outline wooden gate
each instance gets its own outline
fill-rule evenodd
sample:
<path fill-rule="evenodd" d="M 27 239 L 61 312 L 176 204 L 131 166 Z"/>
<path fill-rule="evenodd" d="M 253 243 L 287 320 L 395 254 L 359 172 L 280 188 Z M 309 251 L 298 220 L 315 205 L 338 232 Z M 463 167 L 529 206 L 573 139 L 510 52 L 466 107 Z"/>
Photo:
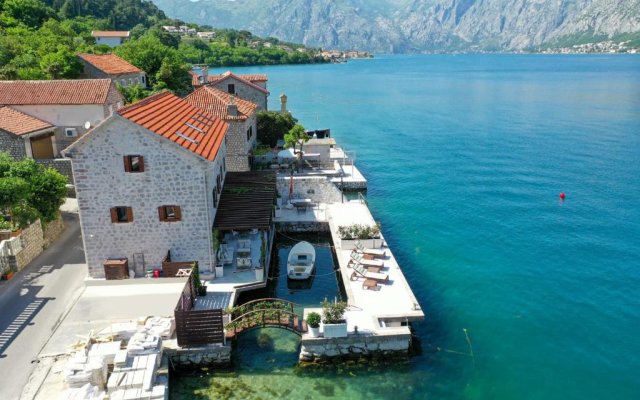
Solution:
<path fill-rule="evenodd" d="M 203 310 L 175 311 L 176 328 L 178 345 L 184 347 L 217 343 L 224 343 L 223 312 L 220 308 L 212 310 Z"/>

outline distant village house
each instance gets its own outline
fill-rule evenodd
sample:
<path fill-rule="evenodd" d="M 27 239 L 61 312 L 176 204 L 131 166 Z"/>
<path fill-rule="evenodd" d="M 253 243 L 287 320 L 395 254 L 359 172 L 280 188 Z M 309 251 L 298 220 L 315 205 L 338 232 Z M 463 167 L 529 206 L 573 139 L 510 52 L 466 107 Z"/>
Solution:
<path fill-rule="evenodd" d="M 219 75 L 209 75 L 207 68 L 203 68 L 201 75 L 192 71 L 192 85 L 197 88 L 206 84 L 253 103 L 257 105 L 259 110 L 267 110 L 269 92 L 267 89 L 268 76 L 261 74 L 254 74 L 238 75 L 228 71 Z"/>
<path fill-rule="evenodd" d="M 96 44 L 101 45 L 106 45 L 110 47 L 116 47 L 122 44 L 124 41 L 130 37 L 130 31 L 92 31 L 92 36 L 96 39 Z"/>
<path fill-rule="evenodd" d="M 79 54 L 78 56 L 84 67 L 83 75 L 87 78 L 91 78 L 95 79 L 106 78 L 111 79 L 113 82 L 125 87 L 133 85 L 139 85 L 143 87 L 147 87 L 147 81 L 145 72 L 136 67 L 125 60 L 114 54 Z"/>

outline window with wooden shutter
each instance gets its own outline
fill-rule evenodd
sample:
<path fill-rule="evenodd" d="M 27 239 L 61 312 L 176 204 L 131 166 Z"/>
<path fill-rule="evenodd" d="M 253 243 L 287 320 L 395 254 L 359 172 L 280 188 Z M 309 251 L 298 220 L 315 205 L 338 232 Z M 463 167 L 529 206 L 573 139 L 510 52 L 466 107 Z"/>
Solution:
<path fill-rule="evenodd" d="M 171 205 L 166 205 L 158 207 L 159 218 L 161 222 L 173 222 L 181 220 L 181 209 L 179 206 Z"/>
<path fill-rule="evenodd" d="M 110 209 L 111 223 L 126 223 L 133 222 L 133 217 L 132 208 L 130 207 L 118 206 L 120 207 L 114 207 Z"/>
<path fill-rule="evenodd" d="M 124 166 L 125 172 L 136 173 L 144 172 L 144 157 L 139 155 L 128 155 L 124 157 Z"/>

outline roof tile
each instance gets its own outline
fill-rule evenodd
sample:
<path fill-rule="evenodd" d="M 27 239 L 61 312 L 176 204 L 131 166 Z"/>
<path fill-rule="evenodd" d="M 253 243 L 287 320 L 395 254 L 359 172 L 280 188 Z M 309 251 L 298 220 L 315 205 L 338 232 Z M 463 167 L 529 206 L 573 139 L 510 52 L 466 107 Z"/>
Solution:
<path fill-rule="evenodd" d="M 257 105 L 253 103 L 235 96 L 211 86 L 203 86 L 193 92 L 185 98 L 185 101 L 208 112 L 217 117 L 227 120 L 245 120 L 255 112 Z M 238 116 L 233 116 L 228 113 L 228 104 L 236 104 L 239 114 Z"/>
<path fill-rule="evenodd" d="M 50 104 L 67 105 L 90 104 L 105 104 L 112 84 L 111 79 L 82 79 L 80 80 L 18 81 L 0 81 L 0 105 L 37 105 Z"/>
<path fill-rule="evenodd" d="M 0 106 L 0 129 L 18 136 L 44 130 L 55 128 L 51 124 L 7 106 Z"/>
<path fill-rule="evenodd" d="M 119 110 L 117 114 L 167 139 L 172 141 L 210 161 L 215 160 L 228 128 L 228 124 L 211 114 L 196 107 L 168 92 L 162 92 Z"/>
<path fill-rule="evenodd" d="M 100 55 L 96 54 L 79 54 L 78 57 L 96 68 L 109 75 L 119 74 L 136 73 L 142 72 L 140 69 L 114 54 L 104 54 Z"/>
<path fill-rule="evenodd" d="M 130 36 L 130 32 L 128 31 L 92 31 L 92 36 L 95 37 L 128 37 Z"/>

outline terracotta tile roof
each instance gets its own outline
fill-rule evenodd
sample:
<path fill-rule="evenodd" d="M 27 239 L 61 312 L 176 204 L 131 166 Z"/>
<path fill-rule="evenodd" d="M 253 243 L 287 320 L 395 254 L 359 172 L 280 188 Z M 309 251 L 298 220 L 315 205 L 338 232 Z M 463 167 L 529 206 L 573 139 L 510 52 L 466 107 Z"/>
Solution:
<path fill-rule="evenodd" d="M 49 123 L 9 107 L 5 106 L 0 106 L 0 129 L 18 136 L 48 129 L 53 129 L 54 127 Z"/>
<path fill-rule="evenodd" d="M 143 71 L 114 54 L 105 54 L 101 55 L 93 54 L 79 54 L 78 57 L 105 73 L 110 75 L 117 74 L 138 73 Z"/>
<path fill-rule="evenodd" d="M 210 161 L 214 160 L 223 141 L 228 128 L 228 124 L 203 110 L 196 107 L 168 92 L 163 92 L 147 98 L 139 102 L 118 110 L 119 115 L 167 139 L 172 141 Z"/>
<path fill-rule="evenodd" d="M 203 86 L 196 90 L 184 99 L 187 102 L 210 113 L 215 116 L 227 120 L 245 120 L 255 112 L 257 105 L 253 103 L 235 96 L 211 86 Z M 236 104 L 239 114 L 235 116 L 228 114 L 228 104 Z"/>
<path fill-rule="evenodd" d="M 68 105 L 91 104 L 105 104 L 112 84 L 111 79 L 82 79 L 80 80 L 19 81 L 0 81 L 0 105 L 39 105 L 49 104 Z"/>
<path fill-rule="evenodd" d="M 234 75 L 242 79 L 251 83 L 262 82 L 268 82 L 268 76 L 264 74 L 238 74 Z M 192 86 L 199 86 L 203 83 L 199 80 L 200 76 L 199 74 L 192 71 L 189 71 L 192 77 Z M 208 75 L 207 80 L 209 83 L 216 82 L 220 80 L 225 77 L 223 73 L 219 75 Z"/>
<path fill-rule="evenodd" d="M 125 38 L 130 36 L 130 32 L 128 31 L 92 31 L 92 36 L 95 37 L 121 37 Z"/>
<path fill-rule="evenodd" d="M 264 74 L 239 74 L 240 77 L 251 82 L 264 82 L 268 81 L 268 76 Z"/>

